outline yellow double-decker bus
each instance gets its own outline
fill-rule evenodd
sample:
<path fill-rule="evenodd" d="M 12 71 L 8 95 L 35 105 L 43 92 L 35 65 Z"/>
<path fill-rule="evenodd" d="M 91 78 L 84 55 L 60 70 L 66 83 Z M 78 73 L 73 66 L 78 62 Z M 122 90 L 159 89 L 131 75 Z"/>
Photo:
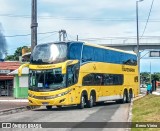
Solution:
<path fill-rule="evenodd" d="M 137 96 L 139 91 L 138 84 L 138 75 L 137 58 L 134 53 L 130 53 L 120 50 L 93 44 L 82 42 L 76 42 L 63 42 L 40 44 L 35 47 L 31 55 L 30 62 L 29 64 L 22 65 L 19 69 L 19 75 L 23 67 L 28 66 L 29 68 L 29 86 L 28 95 L 29 105 L 33 105 L 46 106 L 47 109 L 51 109 L 53 105 L 54 106 L 60 107 L 68 105 L 76 105 L 80 108 L 88 107 L 91 108 L 97 102 L 111 100 L 113 100 L 119 103 L 123 103 L 130 102 L 132 97 Z"/>

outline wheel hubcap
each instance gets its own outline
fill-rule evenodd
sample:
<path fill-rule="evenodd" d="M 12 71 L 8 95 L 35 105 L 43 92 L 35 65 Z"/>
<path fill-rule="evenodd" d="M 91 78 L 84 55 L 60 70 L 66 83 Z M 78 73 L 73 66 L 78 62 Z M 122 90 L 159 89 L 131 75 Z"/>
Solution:
<path fill-rule="evenodd" d="M 82 96 L 82 105 L 83 107 L 85 103 L 84 96 Z"/>
<path fill-rule="evenodd" d="M 126 102 L 126 94 L 124 94 L 124 102 Z"/>
<path fill-rule="evenodd" d="M 90 99 L 90 104 L 93 105 L 93 96 L 91 94 Z"/>

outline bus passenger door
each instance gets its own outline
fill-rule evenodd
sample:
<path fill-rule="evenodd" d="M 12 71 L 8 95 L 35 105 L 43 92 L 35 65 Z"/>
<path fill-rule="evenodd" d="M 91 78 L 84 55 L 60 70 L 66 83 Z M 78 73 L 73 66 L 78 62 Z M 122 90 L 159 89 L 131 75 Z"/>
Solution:
<path fill-rule="evenodd" d="M 75 104 L 76 102 L 76 85 L 78 81 L 79 69 L 79 62 L 78 64 L 70 65 L 67 67 L 67 82 L 66 80 L 67 84 L 67 87 L 69 91 L 68 99 L 68 103 L 71 104 Z"/>

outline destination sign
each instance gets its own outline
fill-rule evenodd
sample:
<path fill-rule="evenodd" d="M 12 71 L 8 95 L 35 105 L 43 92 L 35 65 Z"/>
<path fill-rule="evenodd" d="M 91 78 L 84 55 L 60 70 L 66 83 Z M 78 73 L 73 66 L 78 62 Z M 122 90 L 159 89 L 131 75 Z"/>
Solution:
<path fill-rule="evenodd" d="M 122 71 L 129 72 L 135 72 L 135 69 L 131 68 L 128 68 L 122 67 Z"/>
<path fill-rule="evenodd" d="M 160 51 L 150 51 L 150 55 L 148 56 L 153 57 L 160 57 Z"/>

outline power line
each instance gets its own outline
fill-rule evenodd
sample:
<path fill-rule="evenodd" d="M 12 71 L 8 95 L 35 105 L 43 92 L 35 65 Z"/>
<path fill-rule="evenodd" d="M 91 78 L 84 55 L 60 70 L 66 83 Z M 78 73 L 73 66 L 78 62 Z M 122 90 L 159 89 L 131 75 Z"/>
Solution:
<path fill-rule="evenodd" d="M 99 37 L 93 38 L 82 38 L 79 40 L 112 40 L 116 39 L 114 40 L 119 39 L 136 39 L 136 36 L 129 36 L 127 37 L 101 37 L 97 38 Z M 160 36 L 144 36 L 143 39 L 147 39 L 156 38 L 160 38 Z"/>
<path fill-rule="evenodd" d="M 85 40 L 83 39 L 88 40 L 103 40 L 101 39 L 106 40 L 121 39 L 136 39 L 136 36 L 121 37 L 116 37 L 112 36 L 114 37 L 97 37 L 93 38 L 95 37 L 89 38 L 82 38 L 79 40 Z M 54 35 L 59 32 L 57 31 L 51 31 L 53 32 L 49 32 L 37 33 L 40 35 L 47 34 L 51 34 L 51 35 L 44 37 L 44 39 Z M 7 37 L 18 37 L 29 36 L 32 34 L 24 34 L 22 35 L 18 35 L 4 36 Z M 160 36 L 143 36 L 143 39 L 160 38 Z M 70 35 L 69 35 L 70 37 L 72 36 Z"/>
<path fill-rule="evenodd" d="M 26 36 L 30 36 L 32 34 L 27 34 L 23 35 L 18 35 L 6 36 L 4 37 L 21 37 Z"/>
<path fill-rule="evenodd" d="M 37 41 L 39 41 L 43 40 L 52 36 L 56 34 L 57 32 L 54 33 L 48 36 L 42 38 Z"/>
<path fill-rule="evenodd" d="M 134 23 L 135 19 L 133 18 L 96 18 L 82 17 L 64 17 L 50 16 L 38 16 L 39 19 L 54 19 L 65 20 L 69 20 L 84 21 L 116 21 L 114 22 L 118 21 L 116 22 L 123 21 L 127 21 L 125 22 L 129 21 L 127 22 L 133 21 Z M 27 18 L 31 18 L 31 16 L 29 15 L 21 15 L 7 14 L 0 14 L 0 16 L 9 17 L 14 17 Z M 160 20 L 158 19 L 151 19 L 150 21 L 148 20 L 150 22 L 160 22 Z M 145 19 L 143 20 L 138 20 L 142 22 L 143 22 L 147 21 Z"/>
<path fill-rule="evenodd" d="M 5 36 L 6 37 L 19 37 L 30 36 L 32 34 L 24 34 L 22 35 L 17 35 Z M 59 31 L 54 31 L 50 32 L 38 33 L 39 35 L 46 34 L 57 33 Z"/>
<path fill-rule="evenodd" d="M 20 15 L 8 14 L 0 14 L 0 16 L 7 17 L 14 17 L 27 18 L 31 18 L 31 16 L 29 15 Z"/>
<path fill-rule="evenodd" d="M 155 0 L 152 0 L 151 6 L 150 9 L 146 23 L 142 34 L 141 37 L 142 38 L 146 30 L 149 20 L 152 9 L 154 1 Z"/>

